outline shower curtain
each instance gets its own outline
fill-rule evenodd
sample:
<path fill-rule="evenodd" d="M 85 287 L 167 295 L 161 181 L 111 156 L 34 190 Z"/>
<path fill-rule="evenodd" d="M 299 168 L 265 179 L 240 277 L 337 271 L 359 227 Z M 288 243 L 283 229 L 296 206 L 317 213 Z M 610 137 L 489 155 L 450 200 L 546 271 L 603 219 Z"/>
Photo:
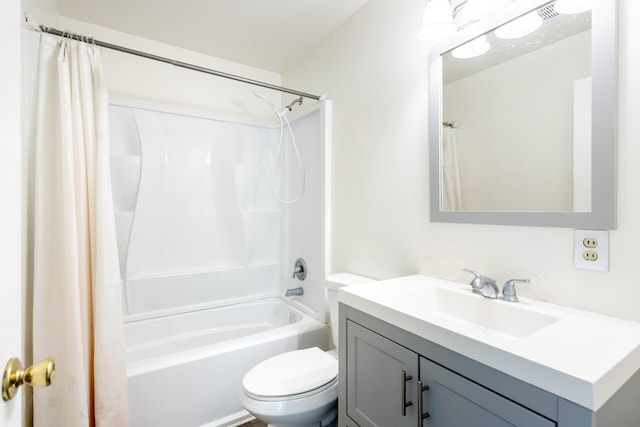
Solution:
<path fill-rule="evenodd" d="M 449 126 L 444 126 L 443 133 L 443 145 L 442 149 L 443 155 L 443 161 L 442 172 L 443 176 L 442 201 L 442 210 L 449 211 L 463 210 L 458 155 L 458 130 Z"/>
<path fill-rule="evenodd" d="M 93 45 L 41 34 L 35 157 L 33 334 L 33 358 L 37 360 L 50 356 L 56 358 L 56 374 L 50 388 L 34 389 L 34 426 L 128 426 L 128 403 L 122 316 L 121 290 L 109 169 L 108 100 L 102 69 L 100 51 Z"/>

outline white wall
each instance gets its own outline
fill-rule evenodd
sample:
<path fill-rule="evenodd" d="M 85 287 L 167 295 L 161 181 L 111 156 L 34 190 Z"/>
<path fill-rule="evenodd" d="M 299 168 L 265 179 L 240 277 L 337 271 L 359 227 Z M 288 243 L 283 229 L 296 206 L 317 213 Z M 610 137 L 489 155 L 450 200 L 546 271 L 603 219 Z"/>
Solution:
<path fill-rule="evenodd" d="M 636 118 L 640 112 L 640 66 L 640 51 L 631 44 L 640 37 L 640 28 L 633 23 L 640 18 L 640 3 L 630 0 L 619 0 L 618 205 L 618 228 L 610 233 L 610 272 L 604 273 L 573 269 L 573 229 L 429 223 L 428 213 L 427 54 L 414 38 L 426 3 L 422 0 L 389 1 L 370 0 L 318 48 L 310 52 L 283 75 L 284 85 L 304 87 L 311 92 L 329 92 L 334 104 L 333 157 L 333 197 L 332 272 L 349 271 L 379 278 L 386 278 L 419 272 L 462 282 L 469 281 L 468 275 L 460 270 L 464 267 L 474 268 L 501 281 L 514 277 L 529 277 L 533 283 L 521 287 L 520 294 L 561 304 L 640 321 L 640 275 L 636 268 L 640 230 L 640 198 L 637 194 L 640 154 L 640 123 Z"/>
<path fill-rule="evenodd" d="M 59 11 L 55 0 L 22 0 L 20 2 L 23 13 L 27 13 L 36 19 L 37 23 L 43 25 L 55 27 L 59 22 Z"/>
<path fill-rule="evenodd" d="M 272 122 L 273 113 L 264 103 L 253 95 L 253 90 L 258 90 L 268 96 L 276 105 L 280 105 L 281 95 L 277 92 L 218 77 L 181 68 L 108 49 L 103 49 L 103 64 L 110 99 L 134 101 L 138 103 L 169 106 L 187 111 L 230 118 L 260 118 Z M 220 71 L 245 77 L 277 85 L 281 85 L 281 76 L 275 73 L 194 52 L 61 16 L 59 29 L 66 30 L 94 37 L 99 40 Z"/>

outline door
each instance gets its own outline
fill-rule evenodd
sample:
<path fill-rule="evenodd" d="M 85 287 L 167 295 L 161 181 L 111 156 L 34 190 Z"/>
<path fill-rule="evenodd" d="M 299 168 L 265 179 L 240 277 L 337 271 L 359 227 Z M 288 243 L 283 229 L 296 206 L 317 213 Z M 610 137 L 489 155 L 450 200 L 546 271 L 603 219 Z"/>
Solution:
<path fill-rule="evenodd" d="M 347 321 L 347 374 L 346 397 L 347 415 L 361 427 L 417 427 L 417 405 L 418 355 L 404 347 L 352 321 Z"/>
<path fill-rule="evenodd" d="M 426 386 L 422 394 L 422 405 L 418 405 L 423 411 L 425 417 L 421 424 L 425 427 L 442 427 L 463 426 L 486 427 L 555 427 L 556 423 L 486 388 L 426 359 L 420 357 L 420 378 Z"/>
<path fill-rule="evenodd" d="M 10 358 L 17 357 L 23 358 L 23 325 L 22 310 L 23 301 L 21 272 L 22 268 L 21 183 L 21 33 L 20 0 L 1 0 L 0 5 L 0 40 L 3 40 L 3 50 L 2 77 L 0 81 L 0 155 L 0 368 L 3 372 L 5 365 Z M 23 391 L 12 400 L 7 402 L 0 400 L 0 426 L 17 427 L 23 425 L 22 402 Z"/>

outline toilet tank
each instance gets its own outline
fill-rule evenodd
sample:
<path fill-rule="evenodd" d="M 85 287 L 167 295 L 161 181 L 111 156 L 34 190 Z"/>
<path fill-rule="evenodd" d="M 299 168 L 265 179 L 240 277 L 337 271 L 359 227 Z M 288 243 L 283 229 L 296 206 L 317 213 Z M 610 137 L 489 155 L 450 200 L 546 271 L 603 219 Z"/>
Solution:
<path fill-rule="evenodd" d="M 370 278 L 349 273 L 338 273 L 329 276 L 326 280 L 326 285 L 329 304 L 329 313 L 332 339 L 336 349 L 338 344 L 338 301 L 337 292 L 339 288 L 358 284 L 374 282 L 376 280 Z"/>

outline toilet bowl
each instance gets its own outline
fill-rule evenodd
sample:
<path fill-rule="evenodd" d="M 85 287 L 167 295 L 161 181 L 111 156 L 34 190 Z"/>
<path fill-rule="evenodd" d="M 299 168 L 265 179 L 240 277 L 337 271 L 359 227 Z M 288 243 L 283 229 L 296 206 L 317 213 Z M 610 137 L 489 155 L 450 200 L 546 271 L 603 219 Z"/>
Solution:
<path fill-rule="evenodd" d="M 293 351 L 280 354 L 263 361 L 250 370 L 243 379 L 243 388 L 240 398 L 243 407 L 258 419 L 274 427 L 331 427 L 337 425 L 338 364 L 337 349 L 326 352 L 316 347 Z M 333 342 L 337 346 L 338 316 L 337 290 L 341 287 L 374 281 L 372 279 L 347 273 L 340 273 L 329 277 L 326 282 L 330 309 L 329 313 Z"/>

